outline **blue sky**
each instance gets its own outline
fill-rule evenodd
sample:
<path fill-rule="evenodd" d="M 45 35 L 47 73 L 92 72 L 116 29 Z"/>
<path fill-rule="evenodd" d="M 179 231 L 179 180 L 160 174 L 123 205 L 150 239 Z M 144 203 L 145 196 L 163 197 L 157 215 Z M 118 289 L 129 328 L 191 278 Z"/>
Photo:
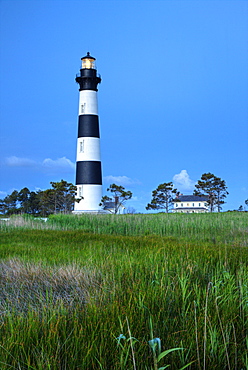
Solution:
<path fill-rule="evenodd" d="M 151 200 L 151 192 L 161 183 L 172 181 L 183 194 L 191 194 L 195 184 L 204 172 L 210 172 L 226 181 L 229 193 L 224 210 L 237 209 L 248 196 L 248 1 L 124 1 L 92 0 L 84 1 L 1 0 L 1 57 L 0 61 L 1 79 L 1 142 L 0 147 L 1 163 L 0 198 L 26 186 L 31 190 L 48 189 L 51 181 L 65 180 L 74 183 L 75 177 L 78 101 L 78 88 L 74 77 L 79 71 L 82 57 L 89 51 L 96 59 L 97 68 L 102 78 L 98 93 L 104 190 L 113 182 L 120 184 L 133 192 L 133 199 L 126 204 L 140 212 L 145 212 L 145 207 Z"/>

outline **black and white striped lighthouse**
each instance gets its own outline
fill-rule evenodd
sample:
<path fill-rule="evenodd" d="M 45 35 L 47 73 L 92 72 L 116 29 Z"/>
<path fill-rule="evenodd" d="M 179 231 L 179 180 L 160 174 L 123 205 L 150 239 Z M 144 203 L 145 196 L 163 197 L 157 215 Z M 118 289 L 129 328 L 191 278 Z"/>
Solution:
<path fill-rule="evenodd" d="M 97 90 L 98 92 L 97 85 L 101 82 L 101 78 L 97 74 L 95 66 L 95 58 L 88 52 L 86 56 L 82 58 L 82 66 L 80 70 L 80 74 L 76 76 L 76 81 L 79 85 L 79 89 L 80 93 L 79 100 L 78 129 L 77 149 L 76 160 L 76 176 L 77 196 L 80 200 L 80 202 L 76 202 L 74 208 L 74 213 L 93 212 L 99 212 L 101 208 L 99 206 L 102 196 L 102 176 L 100 152 L 100 137 L 98 113 Z"/>

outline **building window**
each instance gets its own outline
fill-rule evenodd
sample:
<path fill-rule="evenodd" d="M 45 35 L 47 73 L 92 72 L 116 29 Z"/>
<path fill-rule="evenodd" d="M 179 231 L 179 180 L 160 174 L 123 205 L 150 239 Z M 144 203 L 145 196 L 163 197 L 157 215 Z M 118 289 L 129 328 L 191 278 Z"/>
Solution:
<path fill-rule="evenodd" d="M 79 152 L 82 153 L 84 152 L 84 141 L 80 141 L 79 146 Z"/>
<path fill-rule="evenodd" d="M 201 203 L 199 203 L 199 207 L 201 207 Z"/>
<path fill-rule="evenodd" d="M 79 194 L 79 197 L 82 197 L 82 190 L 81 185 L 78 190 Z"/>
<path fill-rule="evenodd" d="M 183 203 L 181 203 L 181 207 L 183 207 Z"/>
<path fill-rule="evenodd" d="M 189 203 L 187 203 L 187 206 L 189 206 Z"/>
<path fill-rule="evenodd" d="M 193 208 L 194 207 L 194 203 L 192 203 Z"/>

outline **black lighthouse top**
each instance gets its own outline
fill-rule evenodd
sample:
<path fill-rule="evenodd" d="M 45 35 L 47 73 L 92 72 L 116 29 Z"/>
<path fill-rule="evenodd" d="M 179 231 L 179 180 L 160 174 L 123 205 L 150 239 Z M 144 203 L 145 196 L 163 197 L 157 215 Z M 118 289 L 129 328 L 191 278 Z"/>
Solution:
<path fill-rule="evenodd" d="M 91 56 L 89 52 L 88 51 L 86 56 L 81 58 L 82 62 L 82 67 L 80 70 L 80 74 L 76 76 L 76 81 L 80 86 L 79 91 L 84 90 L 90 90 L 97 91 L 97 86 L 101 81 L 101 80 L 100 76 L 97 76 L 95 65 L 95 58 Z"/>

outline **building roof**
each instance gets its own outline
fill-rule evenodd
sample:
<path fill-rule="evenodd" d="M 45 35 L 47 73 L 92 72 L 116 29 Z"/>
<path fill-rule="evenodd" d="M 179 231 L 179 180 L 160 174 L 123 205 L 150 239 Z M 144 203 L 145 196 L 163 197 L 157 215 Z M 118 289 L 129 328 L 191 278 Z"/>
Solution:
<path fill-rule="evenodd" d="M 81 58 L 81 60 L 86 59 L 90 59 L 97 60 L 89 54 L 91 53 L 89 52 L 87 52 L 87 55 Z"/>
<path fill-rule="evenodd" d="M 108 210 L 115 209 L 117 204 L 113 201 L 107 201 L 109 202 L 104 202 L 104 206 L 103 208 L 104 210 Z M 119 207 L 117 208 L 126 208 L 121 204 L 117 206 Z"/>
<path fill-rule="evenodd" d="M 104 210 L 115 209 L 115 202 L 111 201 L 107 202 L 104 202 L 104 209 L 103 207 Z"/>
<path fill-rule="evenodd" d="M 188 195 L 179 195 L 178 197 L 173 200 L 176 201 L 206 201 L 208 200 L 208 196 L 204 196 Z"/>

